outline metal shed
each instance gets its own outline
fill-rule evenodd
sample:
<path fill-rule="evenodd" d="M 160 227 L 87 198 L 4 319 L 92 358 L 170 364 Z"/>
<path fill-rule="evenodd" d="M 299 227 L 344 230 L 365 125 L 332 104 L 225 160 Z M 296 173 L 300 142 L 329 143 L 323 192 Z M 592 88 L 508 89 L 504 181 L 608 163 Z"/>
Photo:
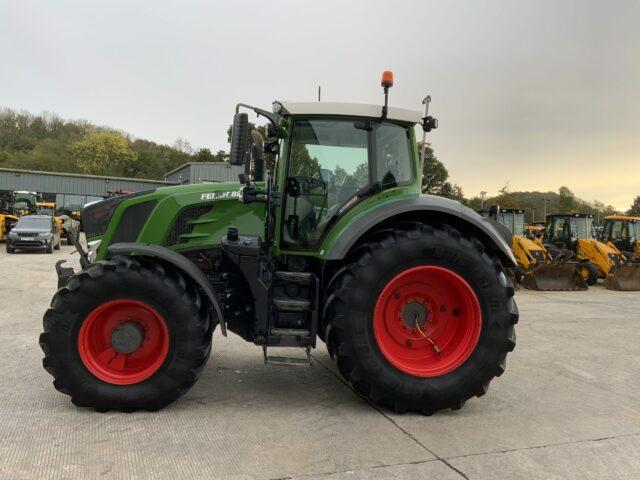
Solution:
<path fill-rule="evenodd" d="M 179 184 L 191 183 L 216 182 L 238 182 L 238 175 L 244 171 L 244 167 L 240 166 L 231 165 L 225 162 L 191 162 L 183 165 L 166 174 L 165 179 L 166 181 Z"/>
<path fill-rule="evenodd" d="M 38 192 L 43 194 L 43 198 L 48 201 L 55 201 L 58 209 L 75 210 L 88 202 L 108 197 L 108 191 L 125 191 L 136 192 L 173 184 L 167 181 L 134 179 L 127 178 L 38 171 L 0 168 L 0 192 L 5 191 L 22 190 Z"/>

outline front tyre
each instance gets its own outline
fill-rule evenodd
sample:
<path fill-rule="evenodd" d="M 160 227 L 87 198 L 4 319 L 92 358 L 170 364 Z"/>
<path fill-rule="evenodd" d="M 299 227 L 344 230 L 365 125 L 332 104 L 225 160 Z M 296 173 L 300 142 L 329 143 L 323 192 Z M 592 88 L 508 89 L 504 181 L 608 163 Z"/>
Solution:
<path fill-rule="evenodd" d="M 143 410 L 158 410 L 184 394 L 195 382 L 206 364 L 210 351 L 212 328 L 207 309 L 196 287 L 188 282 L 179 273 L 151 260 L 117 257 L 110 261 L 98 262 L 73 276 L 55 295 L 44 317 L 44 331 L 39 340 L 45 355 L 43 366 L 54 378 L 54 388 L 72 397 L 73 403 L 79 406 L 89 406 L 101 411 L 113 409 L 125 411 Z"/>
<path fill-rule="evenodd" d="M 401 412 L 409 410 L 430 414 L 442 408 L 458 409 L 470 397 L 483 395 L 487 390 L 489 382 L 504 372 L 507 353 L 515 348 L 515 334 L 513 326 L 518 321 L 518 312 L 513 297 L 513 287 L 498 261 L 487 254 L 478 239 L 461 237 L 459 232 L 446 225 L 435 227 L 420 224 L 407 224 L 398 228 L 378 233 L 354 252 L 350 263 L 336 274 L 329 286 L 332 292 L 325 315 L 328 348 L 340 371 L 357 392 L 375 402 Z"/>
<path fill-rule="evenodd" d="M 597 282 L 600 275 L 600 271 L 596 265 L 589 261 L 582 263 L 580 270 L 583 277 L 588 286 L 594 286 Z"/>

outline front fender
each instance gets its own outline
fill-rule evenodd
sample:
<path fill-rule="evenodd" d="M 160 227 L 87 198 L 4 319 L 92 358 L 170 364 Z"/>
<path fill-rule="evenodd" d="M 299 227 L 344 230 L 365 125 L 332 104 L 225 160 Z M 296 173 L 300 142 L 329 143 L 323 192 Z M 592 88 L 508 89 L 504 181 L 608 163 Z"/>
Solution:
<path fill-rule="evenodd" d="M 352 220 L 336 238 L 331 245 L 324 249 L 323 259 L 328 260 L 339 260 L 343 258 L 362 236 L 376 227 L 395 218 L 404 219 L 413 215 L 426 221 L 433 220 L 451 224 L 455 227 L 469 232 L 475 235 L 484 243 L 486 248 L 496 254 L 500 259 L 505 267 L 515 267 L 517 263 L 510 246 L 512 242 L 512 236 L 510 231 L 494 220 L 483 217 L 471 209 L 454 200 L 432 195 L 420 195 L 412 198 L 404 198 L 382 204 L 366 211 Z"/>
<path fill-rule="evenodd" d="M 108 247 L 107 259 L 117 255 L 142 255 L 156 258 L 170 264 L 197 283 L 211 302 L 218 318 L 220 325 L 222 334 L 227 337 L 226 327 L 220 304 L 216 294 L 205 274 L 192 262 L 184 256 L 167 248 L 156 245 L 137 243 L 115 243 Z"/>

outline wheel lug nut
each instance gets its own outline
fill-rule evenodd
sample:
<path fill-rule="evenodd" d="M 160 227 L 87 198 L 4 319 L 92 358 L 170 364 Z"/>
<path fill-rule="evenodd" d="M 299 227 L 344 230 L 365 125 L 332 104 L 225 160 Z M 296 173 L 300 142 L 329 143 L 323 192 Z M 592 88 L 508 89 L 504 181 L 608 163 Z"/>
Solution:
<path fill-rule="evenodd" d="M 446 312 L 446 307 L 445 305 L 441 305 L 440 307 L 440 311 L 443 313 Z"/>
<path fill-rule="evenodd" d="M 396 292 L 394 296 L 395 296 L 396 299 L 400 299 L 401 295 L 400 292 Z"/>
<path fill-rule="evenodd" d="M 407 340 L 406 345 L 410 347 L 413 346 L 413 341 L 411 340 Z"/>

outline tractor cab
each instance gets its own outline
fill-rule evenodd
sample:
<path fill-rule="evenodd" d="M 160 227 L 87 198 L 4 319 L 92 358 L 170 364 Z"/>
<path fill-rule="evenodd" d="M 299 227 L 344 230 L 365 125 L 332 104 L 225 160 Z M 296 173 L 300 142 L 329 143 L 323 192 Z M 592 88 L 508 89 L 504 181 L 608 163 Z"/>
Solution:
<path fill-rule="evenodd" d="M 41 200 L 41 195 L 36 192 L 24 191 L 12 191 L 12 210 L 15 215 L 19 216 L 31 214 L 35 214 L 37 210 L 36 203 Z"/>
<path fill-rule="evenodd" d="M 626 254 L 637 255 L 640 259 L 640 217 L 634 217 L 619 215 L 605 216 L 604 226 L 601 238 L 603 242 L 610 242 L 620 250 Z"/>
<path fill-rule="evenodd" d="M 574 251 L 579 240 L 589 240 L 594 238 L 593 229 L 593 215 L 589 214 L 571 213 L 560 213 L 558 214 L 552 214 L 547 216 L 547 223 L 545 229 L 545 235 L 544 239 L 545 243 L 555 245 L 556 247 Z"/>
<path fill-rule="evenodd" d="M 525 236 L 525 227 L 524 210 L 518 209 L 500 209 L 496 216 L 496 220 L 507 227 L 513 235 Z"/>
<path fill-rule="evenodd" d="M 370 112 L 371 118 L 347 118 L 322 116 L 317 104 L 292 104 L 283 102 L 282 109 L 304 115 L 291 118 L 291 136 L 284 149 L 286 162 L 281 165 L 281 176 L 283 188 L 283 227 L 278 240 L 283 248 L 301 250 L 315 249 L 336 221 L 359 202 L 373 194 L 393 189 L 418 190 L 419 186 L 416 169 L 417 157 L 414 147 L 413 124 L 415 117 L 395 115 L 393 120 L 384 120 L 373 117 L 377 112 Z M 342 104 L 331 108 L 336 111 L 352 115 L 356 114 L 352 106 Z"/>
<path fill-rule="evenodd" d="M 56 206 L 55 202 L 36 202 L 36 214 L 39 215 L 55 216 L 56 210 Z"/>

